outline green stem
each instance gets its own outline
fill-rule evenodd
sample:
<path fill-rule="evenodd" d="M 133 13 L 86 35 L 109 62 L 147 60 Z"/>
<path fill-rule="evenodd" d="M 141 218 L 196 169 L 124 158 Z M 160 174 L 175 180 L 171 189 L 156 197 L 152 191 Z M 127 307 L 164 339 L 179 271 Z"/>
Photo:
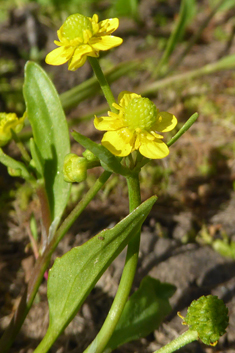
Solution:
<path fill-rule="evenodd" d="M 31 158 L 28 152 L 23 144 L 17 135 L 14 131 L 15 130 L 11 129 L 11 132 L 14 140 L 24 160 L 25 161 L 29 163 L 31 160 Z"/>
<path fill-rule="evenodd" d="M 181 128 L 173 137 L 167 144 L 168 148 L 169 147 L 179 139 L 190 127 L 194 124 L 198 117 L 198 113 L 194 113 L 186 122 Z"/>
<path fill-rule="evenodd" d="M 178 337 L 163 347 L 153 353 L 171 353 L 175 351 L 196 340 L 198 340 L 198 335 L 197 331 L 192 330 L 188 330 Z"/>
<path fill-rule="evenodd" d="M 103 325 L 101 329 L 94 340 L 84 352 L 85 353 L 101 353 L 105 348 L 114 331 L 117 324 L 119 320 L 127 300 L 130 293 L 136 270 L 138 259 L 139 248 L 140 238 L 140 231 L 136 235 L 130 242 L 128 245 L 126 260 L 121 279 L 115 298 L 109 312 Z M 129 208 L 131 212 L 141 204 L 139 178 L 137 173 L 128 177 L 127 178 L 128 189 L 129 197 Z"/>
<path fill-rule="evenodd" d="M 227 70 L 235 68 L 235 55 L 233 54 L 210 64 L 208 64 L 200 68 L 183 73 L 179 74 L 169 77 L 144 85 L 140 86 L 135 92 L 142 95 L 149 95 L 154 93 L 158 90 L 176 83 L 184 82 L 184 84 L 189 80 L 205 75 L 207 75 L 220 70 Z"/>
<path fill-rule="evenodd" d="M 89 57 L 89 61 L 96 76 L 98 80 L 102 90 L 112 112 L 117 112 L 115 108 L 111 105 L 116 102 L 115 101 L 115 100 L 109 85 L 107 81 L 99 64 L 99 63 L 98 59 L 91 57 Z"/>
<path fill-rule="evenodd" d="M 78 217 L 91 201 L 102 187 L 111 175 L 113 173 L 106 171 L 103 172 L 103 173 L 94 184 L 83 198 L 71 212 L 64 221 L 60 227 L 57 231 L 52 241 L 55 247 L 55 248 L 72 225 Z"/>
<path fill-rule="evenodd" d="M 0 352 L 5 353 L 9 350 L 25 319 L 31 307 L 36 294 L 43 278 L 44 274 L 48 267 L 50 262 L 51 256 L 60 241 L 66 233 L 70 227 L 98 192 L 110 176 L 112 174 L 106 171 L 105 171 L 95 183 L 82 200 L 78 204 L 64 221 L 60 227 L 55 234 L 55 235 L 51 242 L 47 246 L 43 254 L 38 258 L 32 271 L 31 276 L 28 283 L 20 302 L 10 323 L 0 340 Z"/>
<path fill-rule="evenodd" d="M 60 99 L 63 107 L 65 111 L 72 108 L 77 106 L 81 102 L 88 98 L 96 95 L 100 90 L 99 83 L 95 75 L 89 79 L 76 86 L 60 95 Z M 135 70 L 139 70 L 141 63 L 139 60 L 134 60 L 132 61 L 127 61 L 123 62 L 108 70 L 105 70 L 105 76 L 109 83 L 110 84 L 116 81 L 121 77 L 126 75 L 130 72 L 132 72 Z M 71 124 L 75 125 L 76 123 L 73 124 L 73 121 L 71 121 Z M 20 134 L 23 135 L 23 133 Z"/>

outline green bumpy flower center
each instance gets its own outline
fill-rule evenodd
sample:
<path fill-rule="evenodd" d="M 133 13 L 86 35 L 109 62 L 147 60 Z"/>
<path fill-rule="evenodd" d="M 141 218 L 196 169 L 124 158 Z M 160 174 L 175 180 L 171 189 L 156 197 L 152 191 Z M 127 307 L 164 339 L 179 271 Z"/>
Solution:
<path fill-rule="evenodd" d="M 125 109 L 125 111 L 124 120 L 127 126 L 132 130 L 139 128 L 142 130 L 148 130 L 152 127 L 156 120 L 157 113 L 157 109 L 153 102 L 152 102 L 147 98 L 137 97 L 139 98 L 133 98 L 129 103 Z"/>
<path fill-rule="evenodd" d="M 88 17 L 84 16 L 80 14 L 74 14 L 70 16 L 66 19 L 66 20 L 62 27 L 62 34 L 66 39 L 71 40 L 72 40 L 79 37 L 83 39 L 83 31 L 86 30 L 90 30 L 92 33 L 92 25 Z"/>
<path fill-rule="evenodd" d="M 223 301 L 217 297 L 212 295 L 203 296 L 197 300 L 193 301 L 188 309 L 188 311 L 185 320 L 186 324 L 192 329 L 198 332 L 199 338 L 206 344 L 212 344 L 216 342 L 225 332 L 228 325 L 228 310 Z"/>

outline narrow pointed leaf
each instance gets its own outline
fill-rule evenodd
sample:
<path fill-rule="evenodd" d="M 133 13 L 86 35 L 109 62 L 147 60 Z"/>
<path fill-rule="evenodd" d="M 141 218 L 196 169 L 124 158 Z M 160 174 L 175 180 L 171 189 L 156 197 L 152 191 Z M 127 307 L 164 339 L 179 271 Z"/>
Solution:
<path fill-rule="evenodd" d="M 164 65 L 167 65 L 169 59 L 177 44 L 181 39 L 184 35 L 187 24 L 190 23 L 195 15 L 197 10 L 196 9 L 196 1 L 194 0 L 182 0 L 181 3 L 179 16 L 177 20 L 176 26 L 172 32 L 167 44 L 166 48 L 160 61 L 156 68 L 155 72 L 155 76 L 156 75 L 160 72 Z"/>
<path fill-rule="evenodd" d="M 110 340 L 107 348 L 113 350 L 119 346 L 130 341 L 139 339 L 146 336 L 159 327 L 164 318 L 171 312 L 171 307 L 168 299 L 173 295 L 176 289 L 175 286 L 168 283 L 162 283 L 158 280 L 147 276 L 142 281 L 139 288 L 129 299 L 125 306 L 120 319 Z"/>
<path fill-rule="evenodd" d="M 40 160 L 43 164 L 43 175 L 51 213 L 51 219 L 53 222 L 53 229 L 58 224 L 67 202 L 70 190 L 70 185 L 63 180 L 63 163 L 65 155 L 70 152 L 70 143 L 67 123 L 65 117 L 58 94 L 53 84 L 43 69 L 37 64 L 32 62 L 28 62 L 25 67 L 25 72 L 24 95 L 28 114 L 28 118 L 32 126 L 34 141 L 38 153 L 36 164 Z"/>
<path fill-rule="evenodd" d="M 74 248 L 56 261 L 49 273 L 48 288 L 48 296 L 50 316 L 50 324 L 46 335 L 41 343 L 37 348 L 34 353 L 42 353 L 47 352 L 55 340 L 74 317 L 84 301 L 98 280 L 113 260 L 124 248 L 135 234 L 140 230 L 141 226 L 151 209 L 156 200 L 156 196 L 153 196 L 138 207 L 112 229 L 108 229 L 103 231 L 81 246 Z"/>

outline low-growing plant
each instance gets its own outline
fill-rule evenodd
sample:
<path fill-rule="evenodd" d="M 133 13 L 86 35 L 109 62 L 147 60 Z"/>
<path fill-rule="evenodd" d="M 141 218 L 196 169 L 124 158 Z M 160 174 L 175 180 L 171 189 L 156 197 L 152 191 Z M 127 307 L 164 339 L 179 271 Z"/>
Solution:
<path fill-rule="evenodd" d="M 177 124 L 177 118 L 169 112 L 159 111 L 152 101 L 138 93 L 126 91 L 120 92 L 116 101 L 98 61 L 99 52 L 108 50 L 122 44 L 122 39 L 113 35 L 119 24 L 119 20 L 115 18 L 99 22 L 97 14 L 89 17 L 77 13 L 68 17 L 58 31 L 58 40 L 54 42 L 58 47 L 47 55 L 46 62 L 51 65 L 68 65 L 68 70 L 73 71 L 81 68 L 87 59 L 90 63 L 109 106 L 109 112 L 101 116 L 95 116 L 94 125 L 97 130 L 105 132 L 100 145 L 74 129 L 70 135 L 86 150 L 81 156 L 71 153 L 69 131 L 63 107 L 69 108 L 82 97 L 75 97 L 81 88 L 66 93 L 60 98 L 53 84 L 43 69 L 35 62 L 28 62 L 25 67 L 25 77 L 23 91 L 27 111 L 19 118 L 13 113 L 0 113 L 0 146 L 4 147 L 9 141 L 14 140 L 22 156 L 21 161 L 14 159 L 0 148 L 0 162 L 6 166 L 10 175 L 24 178 L 32 188 L 40 203 L 40 235 L 38 232 L 33 214 L 30 221 L 32 235 L 31 240 L 35 255 L 37 259 L 23 296 L 11 322 L 0 340 L 0 352 L 7 352 L 20 329 L 32 305 L 43 277 L 47 278 L 47 292 L 50 320 L 46 335 L 35 350 L 36 353 L 48 352 L 50 348 L 74 317 L 106 269 L 125 247 L 127 247 L 126 260 L 117 292 L 111 307 L 102 327 L 93 341 L 83 352 L 110 352 L 124 343 L 144 337 L 159 327 L 163 320 L 172 310 L 168 299 L 175 293 L 175 286 L 147 276 L 143 279 L 138 289 L 130 296 L 132 286 L 137 266 L 142 225 L 157 199 L 155 195 L 141 203 L 139 176 L 142 168 L 151 160 L 161 159 L 167 157 L 173 144 L 190 128 L 199 115 L 195 112 L 170 140 L 165 144 L 162 134 L 174 130 Z M 102 188 L 112 174 L 120 175 L 126 179 L 129 201 L 129 214 L 112 228 L 103 230 L 81 246 L 73 248 L 55 261 L 48 274 L 48 269 L 51 257 L 59 243 L 90 202 Z M 158 352 L 172 352 L 195 340 L 201 339 L 203 343 L 214 346 L 225 332 L 228 322 L 228 311 L 222 300 L 210 295 L 199 299 L 191 304 L 182 323 L 189 326 L 187 331 L 167 345 L 158 350 Z M 169 58 L 187 23 L 194 13 L 186 1 L 182 1 L 181 13 L 175 31 L 170 40 L 155 72 L 156 77 L 164 76 L 169 69 L 168 64 Z M 104 171 L 68 215 L 64 216 L 64 212 L 69 200 L 72 183 L 79 183 L 87 179 L 87 170 L 99 166 Z M 233 61 L 230 57 L 191 73 L 191 77 L 222 68 Z M 27 118 L 32 129 L 32 136 L 28 145 L 20 141 L 19 134 Z M 141 92 L 149 93 L 158 86 L 170 83 L 162 80 L 142 88 Z M 98 85 L 93 78 L 89 85 L 89 89 Z"/>

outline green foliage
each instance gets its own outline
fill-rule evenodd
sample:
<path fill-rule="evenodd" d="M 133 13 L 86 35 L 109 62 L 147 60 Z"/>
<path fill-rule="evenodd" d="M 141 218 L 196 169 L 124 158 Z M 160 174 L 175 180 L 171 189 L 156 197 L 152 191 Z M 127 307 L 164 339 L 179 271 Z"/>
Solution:
<path fill-rule="evenodd" d="M 210 0 L 209 2 L 212 8 L 214 8 L 218 3 L 222 2 L 221 3 L 221 4 L 219 8 L 220 11 L 224 11 L 232 8 L 235 7 L 235 4 L 233 0 L 224 0 L 221 2 L 221 0 Z"/>
<path fill-rule="evenodd" d="M 63 168 L 63 163 L 65 155 L 70 152 L 70 144 L 67 124 L 57 91 L 47 75 L 40 66 L 32 62 L 27 62 L 25 69 L 25 74 L 24 95 L 26 103 L 28 118 L 31 124 L 35 143 L 31 143 L 31 151 L 33 155 L 35 166 L 40 175 L 43 171 L 43 176 L 51 213 L 54 229 L 55 229 L 59 222 L 67 203 L 70 190 L 70 185 L 64 181 L 62 172 Z"/>
<path fill-rule="evenodd" d="M 121 252 L 131 239 L 136 235 L 156 200 L 156 197 L 153 196 L 142 204 L 113 228 L 105 230 L 98 234 L 81 246 L 74 248 L 59 259 L 56 260 L 49 274 L 48 287 L 48 296 L 50 315 L 50 324 L 46 335 L 41 343 L 34 352 L 39 353 L 47 352 L 55 340 L 74 317 L 87 296 L 98 280 L 117 255 Z"/>
<path fill-rule="evenodd" d="M 203 244 L 207 244 L 211 246 L 217 252 L 221 255 L 228 258 L 235 259 L 235 242 L 229 239 L 228 235 L 227 234 L 224 230 L 221 230 L 221 233 L 222 239 L 213 239 L 206 226 L 207 225 L 203 225 L 201 230 L 198 236 L 197 237 L 198 242 Z"/>
<path fill-rule="evenodd" d="M 110 348 L 113 350 L 119 346 L 130 341 L 139 339 L 146 336 L 159 327 L 165 316 L 170 313 L 171 307 L 169 303 L 169 299 L 174 293 L 176 289 L 173 285 L 166 283 L 162 283 L 158 280 L 147 276 L 142 281 L 139 288 L 130 298 L 126 304 L 122 313 L 122 315 L 108 344 L 108 349 Z"/>
<path fill-rule="evenodd" d="M 34 179 L 30 174 L 27 168 L 23 162 L 17 161 L 4 153 L 2 149 L 0 147 L 0 162 L 6 166 L 6 167 L 10 168 L 12 173 L 14 173 L 14 170 L 18 177 L 19 176 L 20 176 L 26 180 L 33 182 L 34 182 Z"/>
<path fill-rule="evenodd" d="M 169 59 L 177 44 L 182 38 L 185 32 L 186 27 L 192 20 L 196 14 L 196 1 L 194 0 L 182 0 L 181 3 L 180 11 L 178 19 L 174 29 L 168 41 L 167 40 L 167 45 L 162 57 L 161 57 L 160 61 L 157 66 L 154 74 L 155 74 L 156 77 L 160 72 L 161 75 L 161 70 L 163 70 L 164 71 Z"/>
<path fill-rule="evenodd" d="M 119 161 L 120 160 L 116 157 L 104 147 L 101 145 L 99 145 L 88 138 L 79 133 L 74 131 L 72 135 L 76 141 L 80 143 L 83 147 L 89 150 L 96 156 L 100 159 L 102 165 L 106 170 L 111 171 L 118 173 L 122 175 L 128 175 L 130 172 L 127 168 L 123 167 Z"/>
<path fill-rule="evenodd" d="M 133 18 L 137 20 L 139 18 L 138 7 L 138 0 L 115 0 L 110 10 L 110 15 L 116 17 L 129 17 Z"/>
<path fill-rule="evenodd" d="M 155 196 L 137 207 L 140 202 L 138 174 L 142 166 L 149 161 L 145 159 L 139 167 L 133 170 L 128 170 L 128 163 L 124 166 L 121 158 L 115 157 L 105 148 L 79 133 L 73 131 L 73 136 L 86 150 L 84 158 L 78 157 L 84 164 L 85 173 L 79 181 L 85 178 L 87 169 L 101 164 L 106 171 L 98 178 L 96 172 L 90 174 L 91 179 L 76 186 L 73 193 L 73 202 L 78 202 L 55 233 L 55 231 L 67 204 L 70 188 L 68 184 L 64 182 L 62 173 L 64 158 L 70 151 L 68 128 L 63 109 L 69 109 L 87 98 L 100 94 L 101 89 L 95 76 L 83 82 L 78 86 L 64 93 L 59 97 L 53 85 L 41 67 L 33 63 L 27 63 L 25 70 L 25 80 L 24 93 L 30 122 L 33 132 L 33 137 L 29 142 L 32 159 L 28 165 L 17 161 L 0 151 L 0 162 L 7 166 L 10 175 L 22 177 L 36 187 L 45 186 L 50 209 L 52 224 L 50 238 L 43 237 L 43 225 L 38 235 L 38 217 L 31 216 L 30 227 L 34 242 L 39 254 L 29 285 L 13 320 L 0 342 L 0 352 L 6 352 L 20 328 L 32 304 L 44 274 L 48 268 L 51 256 L 59 242 L 104 184 L 110 175 L 110 171 L 127 177 L 129 198 L 131 209 L 137 208 L 128 216 L 112 229 L 104 230 L 82 246 L 74 248 L 56 261 L 50 271 L 48 285 L 48 296 L 50 312 L 50 323 L 47 333 L 35 353 L 47 352 L 64 329 L 73 318 L 105 270 L 124 247 L 128 244 L 127 259 L 124 268 L 123 275 L 115 300 L 119 295 L 121 305 L 114 304 L 104 324 L 106 331 L 103 335 L 103 348 L 99 348 L 99 333 L 87 351 L 101 351 L 108 344 L 107 349 L 114 349 L 120 345 L 147 335 L 159 326 L 163 319 L 170 311 L 169 297 L 174 294 L 175 288 L 169 284 L 147 277 L 142 282 L 139 289 L 127 301 L 136 269 L 138 257 L 140 228 L 156 199 Z M 139 19 L 138 0 L 128 0 L 102 1 L 99 5 L 99 0 L 33 0 L 40 4 L 40 14 L 34 18 L 44 24 L 54 24 L 72 13 L 80 13 L 90 16 L 104 10 L 113 17 L 124 16 Z M 172 26 L 172 33 L 169 39 L 153 37 L 152 33 L 145 42 L 149 46 L 156 47 L 160 50 L 166 49 L 156 69 L 156 59 L 154 64 L 155 76 L 162 76 L 176 69 L 187 53 L 187 49 L 178 60 L 168 67 L 169 61 L 177 46 L 183 38 L 187 27 L 196 14 L 198 1 L 192 0 L 182 0 L 179 14 Z M 184 84 L 188 80 L 220 70 L 234 68 L 234 54 L 212 64 L 155 82 L 147 82 L 136 89 L 141 95 L 155 94 L 158 89 L 180 82 Z M 0 80 L 0 93 L 7 96 L 6 109 L 17 108 L 16 98 L 21 88 L 21 81 L 17 80 L 17 85 L 9 84 L 3 76 Z M 139 69 L 141 64 L 134 60 L 120 64 L 107 72 L 107 77 L 109 84 L 122 76 L 126 76 L 134 69 Z M 161 190 L 168 185 L 168 179 L 172 169 L 156 167 L 151 169 L 151 164 L 147 170 Z M 209 244 L 222 255 L 235 258 L 235 243 L 217 239 Z M 17 199 L 20 206 L 27 207 L 34 191 L 29 183 L 25 183 L 27 190 L 22 190 L 22 197 Z M 166 145 L 171 146 L 196 120 L 199 114 L 195 113 Z M 0 75 L 12 75 L 18 68 L 13 61 L 8 63 L 0 61 Z M 120 188 L 119 176 L 114 175 L 101 196 L 104 200 L 116 185 Z M 232 0 L 210 2 L 214 10 L 214 4 L 221 4 L 219 10 L 227 9 L 235 6 Z M 185 46 L 189 50 L 200 37 L 207 24 L 202 24 L 190 44 Z M 9 0 L 8 5 L 13 7 L 28 4 L 31 0 Z M 218 339 L 218 332 L 212 337 L 209 326 L 205 343 L 211 343 Z M 40 60 L 42 51 L 32 46 L 30 55 Z M 211 114 L 212 105 L 203 103 L 204 112 Z M 205 176 L 212 175 L 206 163 L 202 166 Z M 223 39 L 225 34 L 218 27 L 214 35 Z M 170 21 L 160 14 L 158 17 L 160 25 Z M 139 81 L 138 73 L 134 72 L 134 82 L 143 82 L 143 77 Z M 91 188 L 78 203 L 85 187 Z M 49 19 L 41 16 L 43 12 L 52 14 Z M 204 324 L 204 315 L 200 312 L 199 321 Z M 132 177 L 136 178 L 134 186 L 129 182 Z M 224 332 L 224 327 L 217 331 Z M 147 48 L 145 43 L 141 48 Z M 123 184 L 125 178 L 120 178 Z M 23 102 L 19 107 L 23 109 Z M 24 47 L 20 52 L 21 57 Z"/>
<path fill-rule="evenodd" d="M 94 76 L 89 79 L 76 86 L 60 95 L 61 102 L 64 110 L 70 109 L 76 106 L 81 102 L 88 98 L 93 96 L 100 92 L 100 87 L 96 77 Z M 106 78 L 110 84 L 115 81 L 119 79 L 120 77 L 125 76 L 130 72 L 140 67 L 140 62 L 136 61 L 129 61 L 116 65 L 111 69 L 106 72 Z"/>
<path fill-rule="evenodd" d="M 215 251 L 219 253 L 223 256 L 235 260 L 235 242 L 233 241 L 229 242 L 224 239 L 217 239 L 212 242 L 212 246 Z"/>

